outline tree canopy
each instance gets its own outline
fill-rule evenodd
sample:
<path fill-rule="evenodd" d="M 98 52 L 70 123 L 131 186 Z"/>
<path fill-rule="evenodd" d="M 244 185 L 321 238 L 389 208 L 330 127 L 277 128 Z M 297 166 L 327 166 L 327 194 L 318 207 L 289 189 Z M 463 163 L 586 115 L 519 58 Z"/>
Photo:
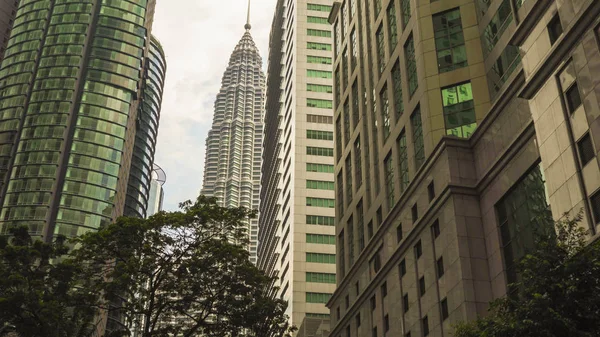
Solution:
<path fill-rule="evenodd" d="M 247 247 L 247 223 L 254 213 L 243 208 L 226 208 L 218 206 L 215 199 L 201 196 L 194 202 L 188 201 L 181 204 L 181 211 L 159 213 L 147 219 L 121 217 L 113 224 L 74 239 L 69 243 L 77 248 L 70 252 L 62 243 L 48 244 L 32 241 L 31 246 L 56 247 L 55 253 L 46 260 L 62 255 L 61 264 L 44 264 L 57 268 L 72 267 L 66 273 L 72 276 L 64 291 L 73 288 L 88 296 L 93 302 L 81 302 L 89 308 L 110 311 L 110 316 L 120 316 L 127 325 L 127 329 L 108 331 L 107 336 L 128 336 L 129 331 L 135 330 L 143 337 L 180 336 L 184 337 L 199 336 L 281 336 L 291 331 L 285 311 L 288 303 L 270 296 L 275 279 L 266 275 L 250 262 Z M 48 285 L 43 277 L 33 288 L 21 287 L 25 297 L 44 290 Z M 0 302 L 19 309 L 24 306 L 14 296 L 8 297 L 0 290 Z M 61 310 L 73 312 L 77 304 L 60 298 L 54 298 Z M 0 253 L 24 247 L 21 242 L 11 245 L 4 245 Z M 27 269 L 32 268 L 41 258 L 35 256 L 22 264 Z M 17 326 L 17 331 L 24 337 L 37 335 L 24 333 L 25 329 L 10 319 L 10 323 Z M 12 268 L 6 268 L 6 272 L 13 276 Z M 59 336 L 81 336 L 74 334 L 64 334 Z M 18 231 L 26 236 L 25 228 Z"/>
<path fill-rule="evenodd" d="M 540 234 L 534 250 L 523 258 L 518 265 L 521 280 L 510 288 L 516 290 L 507 296 L 492 302 L 488 315 L 473 322 L 460 324 L 456 328 L 455 337 L 583 337 L 600 336 L 600 240 L 589 243 L 586 238 L 586 232 L 579 227 L 580 216 L 556 223 L 556 233 Z"/>

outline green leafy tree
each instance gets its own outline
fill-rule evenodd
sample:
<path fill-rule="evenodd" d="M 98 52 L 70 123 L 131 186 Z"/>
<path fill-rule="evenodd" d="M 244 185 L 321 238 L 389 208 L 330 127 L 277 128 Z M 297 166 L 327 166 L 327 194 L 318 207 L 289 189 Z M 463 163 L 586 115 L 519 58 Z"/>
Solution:
<path fill-rule="evenodd" d="M 15 227 L 10 230 L 11 237 L 0 236 L 0 325 L 4 331 L 9 324 L 20 337 L 69 337 L 88 336 L 95 328 L 93 324 L 95 313 L 94 305 L 98 298 L 80 277 L 83 268 L 69 261 L 59 261 L 58 257 L 69 254 L 69 249 L 65 243 L 64 237 L 57 237 L 53 243 L 47 243 L 34 239 L 29 235 L 27 227 Z"/>
<path fill-rule="evenodd" d="M 600 337 L 600 239 L 590 243 L 586 242 L 586 232 L 578 226 L 581 216 L 556 223 L 556 233 L 541 234 L 534 250 L 520 261 L 519 268 L 521 280 L 512 287 L 518 291 L 513 294 L 495 301 L 491 304 L 489 315 L 472 322 L 458 325 L 455 332 L 455 337 Z"/>
<path fill-rule="evenodd" d="M 283 301 L 269 296 L 274 279 L 266 276 L 249 261 L 249 254 L 244 247 L 247 243 L 246 223 L 254 214 L 243 208 L 226 208 L 218 206 L 215 199 L 201 196 L 193 203 L 189 201 L 181 204 L 181 211 L 157 214 L 148 219 L 120 218 L 115 223 L 95 232 L 89 233 L 75 240 L 79 248 L 75 253 L 75 264 L 86 265 L 86 279 L 92 280 L 95 285 L 94 292 L 102 292 L 106 300 L 102 306 L 116 311 L 139 329 L 143 337 L 176 336 L 190 337 L 195 336 L 280 336 L 291 331 L 285 312 L 287 304 Z"/>

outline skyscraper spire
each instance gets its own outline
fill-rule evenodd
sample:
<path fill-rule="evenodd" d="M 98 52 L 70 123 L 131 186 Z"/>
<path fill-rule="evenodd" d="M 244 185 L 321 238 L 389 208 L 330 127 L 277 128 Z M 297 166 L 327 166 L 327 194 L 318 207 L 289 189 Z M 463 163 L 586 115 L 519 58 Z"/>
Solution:
<path fill-rule="evenodd" d="M 247 18 L 247 21 L 244 27 L 246 30 L 250 30 L 251 29 L 250 18 L 250 0 L 248 0 Z"/>

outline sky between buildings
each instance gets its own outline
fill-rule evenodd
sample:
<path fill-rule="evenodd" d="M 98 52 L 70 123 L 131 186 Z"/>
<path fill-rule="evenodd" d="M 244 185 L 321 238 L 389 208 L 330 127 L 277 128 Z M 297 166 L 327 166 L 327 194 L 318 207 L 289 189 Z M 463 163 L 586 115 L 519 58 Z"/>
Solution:
<path fill-rule="evenodd" d="M 204 169 L 205 139 L 212 123 L 213 105 L 220 86 L 223 73 L 227 66 L 230 54 L 244 33 L 247 4 L 247 0 L 157 0 L 157 4 L 153 32 L 163 45 L 166 54 L 168 66 L 162 106 L 157 150 L 155 162 L 163 168 L 167 175 L 164 205 L 164 210 L 176 210 L 180 201 L 197 198 L 201 188 Z M 252 34 L 263 58 L 263 66 L 266 70 L 269 34 L 276 0 L 252 0 L 251 16 Z"/>

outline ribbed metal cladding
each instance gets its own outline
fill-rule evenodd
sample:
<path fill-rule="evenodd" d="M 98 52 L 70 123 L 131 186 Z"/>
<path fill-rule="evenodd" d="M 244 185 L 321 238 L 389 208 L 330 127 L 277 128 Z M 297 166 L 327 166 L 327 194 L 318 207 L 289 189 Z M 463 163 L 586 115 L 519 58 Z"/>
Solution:
<path fill-rule="evenodd" d="M 20 3 L 9 43 L 0 70 L 0 154 L 0 176 L 2 183 L 0 233 L 5 233 L 10 226 L 24 224 L 29 226 L 33 234 L 41 235 L 47 240 L 58 233 L 70 236 L 79 235 L 109 223 L 122 213 L 128 177 L 128 169 L 133 150 L 132 140 L 139 101 L 143 67 L 142 60 L 146 51 L 149 32 L 146 15 L 149 4 L 146 0 L 131 1 L 119 0 L 25 0 Z"/>
<path fill-rule="evenodd" d="M 260 198 L 260 175 L 262 156 L 262 143 L 265 91 L 265 78 L 262 68 L 262 60 L 250 33 L 249 25 L 245 33 L 233 51 L 222 80 L 222 86 L 214 105 L 215 109 L 213 124 L 206 141 L 206 153 L 204 178 L 202 194 L 216 197 L 221 205 L 228 207 L 242 207 L 258 210 Z M 253 219 L 249 225 L 251 262 L 256 262 L 256 252 L 258 229 L 258 219 Z"/>
<path fill-rule="evenodd" d="M 145 71 L 142 101 L 139 107 L 136 125 L 137 129 L 130 171 L 125 208 L 125 215 L 144 218 L 148 215 L 149 199 L 151 192 L 152 176 L 160 115 L 165 76 L 167 66 L 164 51 L 158 40 L 152 35 L 150 43 L 150 48 Z"/>

